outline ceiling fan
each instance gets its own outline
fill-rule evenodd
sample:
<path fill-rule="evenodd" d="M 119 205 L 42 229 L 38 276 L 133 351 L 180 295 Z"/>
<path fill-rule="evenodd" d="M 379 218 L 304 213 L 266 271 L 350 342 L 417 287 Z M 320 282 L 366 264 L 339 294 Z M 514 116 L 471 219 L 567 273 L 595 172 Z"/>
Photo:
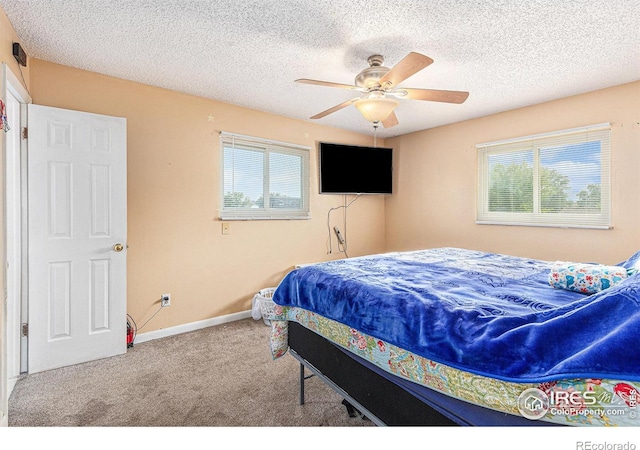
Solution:
<path fill-rule="evenodd" d="M 355 84 L 351 85 L 308 79 L 298 79 L 294 82 L 338 88 L 354 90 L 365 93 L 366 95 L 349 100 L 326 110 L 311 117 L 311 119 L 319 119 L 353 104 L 357 107 L 364 117 L 376 126 L 381 123 L 386 128 L 391 128 L 399 123 L 394 111 L 399 102 L 395 98 L 462 104 L 466 100 L 469 92 L 410 88 L 399 88 L 398 85 L 403 81 L 433 63 L 433 59 L 415 52 L 411 52 L 392 68 L 384 67 L 384 57 L 380 55 L 373 55 L 368 58 L 369 67 L 362 70 L 355 78 Z"/>

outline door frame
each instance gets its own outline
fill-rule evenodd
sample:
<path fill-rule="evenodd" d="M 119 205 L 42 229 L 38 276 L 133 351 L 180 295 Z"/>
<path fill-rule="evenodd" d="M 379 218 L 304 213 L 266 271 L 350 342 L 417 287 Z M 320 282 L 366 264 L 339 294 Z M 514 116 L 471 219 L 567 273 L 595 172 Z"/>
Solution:
<path fill-rule="evenodd" d="M 8 362 L 11 361 L 19 366 L 21 374 L 27 370 L 27 351 L 26 338 L 21 337 L 20 324 L 26 321 L 27 305 L 27 243 L 26 188 L 26 141 L 21 138 L 20 143 L 18 169 L 14 176 L 13 189 L 20 193 L 17 206 L 13 200 L 7 198 L 7 181 L 4 175 L 3 208 L 4 231 L 3 236 L 4 250 L 2 256 L 5 284 L 2 295 L 6 303 L 6 314 L 2 314 L 2 323 L 0 324 L 3 334 L 1 355 L 0 359 L 2 387 L 0 414 L 4 421 L 8 413 L 8 399 L 17 380 L 16 376 L 9 379 L 7 371 Z M 27 126 L 27 106 L 32 100 L 30 94 L 7 65 L 2 63 L 2 88 L 1 97 L 5 103 L 9 92 L 20 104 L 20 115 L 16 132 Z M 19 224 L 19 228 L 12 237 L 20 240 L 20 258 L 14 258 L 6 253 L 8 239 L 13 238 L 7 235 L 7 223 L 16 219 Z M 19 266 L 20 279 L 17 286 L 8 286 L 7 271 L 7 264 L 13 267 Z M 2 133 L 3 162 L 2 167 L 6 169 L 6 159 L 8 150 L 6 133 Z M 10 290 L 15 292 L 17 296 L 7 296 Z M 17 210 L 19 217 L 15 217 Z M 16 351 L 17 346 L 20 350 Z"/>

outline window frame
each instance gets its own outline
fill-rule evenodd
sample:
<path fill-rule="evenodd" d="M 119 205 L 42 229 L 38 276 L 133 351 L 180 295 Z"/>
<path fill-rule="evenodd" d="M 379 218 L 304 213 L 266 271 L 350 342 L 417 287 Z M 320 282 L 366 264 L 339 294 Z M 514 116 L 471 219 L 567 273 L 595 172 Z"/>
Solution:
<path fill-rule="evenodd" d="M 476 224 L 529 226 L 606 229 L 612 228 L 611 213 L 611 177 L 610 173 L 611 145 L 611 129 L 610 122 L 582 127 L 569 129 L 499 141 L 477 144 L 477 187 Z M 541 167 L 539 151 L 554 147 L 590 142 L 596 140 L 600 142 L 600 171 L 601 203 L 600 213 L 552 213 L 540 211 L 540 197 L 539 172 Z M 489 212 L 489 156 L 520 152 L 531 149 L 533 157 L 533 213 L 512 212 Z"/>
<path fill-rule="evenodd" d="M 309 175 L 310 171 L 310 147 L 226 132 L 220 132 L 220 198 L 219 216 L 221 220 L 279 220 L 310 219 L 309 197 L 310 189 Z M 264 154 L 262 171 L 263 175 L 263 192 L 264 206 L 260 208 L 225 208 L 225 147 L 247 146 L 252 151 L 257 151 Z M 301 158 L 300 180 L 301 186 L 301 208 L 273 208 L 267 200 L 269 196 L 269 156 L 272 153 L 291 155 Z"/>

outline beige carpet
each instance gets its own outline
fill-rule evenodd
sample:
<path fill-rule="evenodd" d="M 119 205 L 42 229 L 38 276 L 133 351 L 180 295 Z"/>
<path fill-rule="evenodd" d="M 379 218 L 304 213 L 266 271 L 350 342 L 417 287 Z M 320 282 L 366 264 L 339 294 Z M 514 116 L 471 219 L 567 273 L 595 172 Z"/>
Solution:
<path fill-rule="evenodd" d="M 372 426 L 372 423 L 361 418 L 350 418 L 338 395 L 316 377 L 306 380 L 305 405 L 299 405 L 299 363 L 289 355 L 274 361 L 269 352 L 269 328 L 261 321 L 248 319 L 174 336 L 137 344 L 124 355 L 22 377 L 17 383 L 9 400 L 9 427 L 275 427 L 286 426 L 319 427 L 323 426 L 344 427 Z"/>
<path fill-rule="evenodd" d="M 439 440 L 450 447 L 481 449 L 539 448 L 553 435 L 552 448 L 576 448 L 576 442 L 585 438 L 585 430 L 579 429 L 580 434 L 549 435 L 547 429 L 544 440 L 537 429 L 501 428 L 497 440 L 496 429 L 432 428 L 403 428 L 399 435 L 396 429 L 375 427 L 370 421 L 349 417 L 340 397 L 316 377 L 306 381 L 305 405 L 299 405 L 299 363 L 288 354 L 274 362 L 269 352 L 269 328 L 260 321 L 246 320 L 134 345 L 125 355 L 27 376 L 18 381 L 9 401 L 9 428 L 0 429 L 0 448 L 20 448 L 28 443 L 67 450 L 83 449 L 96 443 L 134 447 L 175 450 L 189 444 L 214 448 L 221 445 L 246 446 L 250 444 L 262 449 L 296 445 L 314 448 L 355 446 L 377 448 L 390 448 L 400 445 L 430 446 Z"/>

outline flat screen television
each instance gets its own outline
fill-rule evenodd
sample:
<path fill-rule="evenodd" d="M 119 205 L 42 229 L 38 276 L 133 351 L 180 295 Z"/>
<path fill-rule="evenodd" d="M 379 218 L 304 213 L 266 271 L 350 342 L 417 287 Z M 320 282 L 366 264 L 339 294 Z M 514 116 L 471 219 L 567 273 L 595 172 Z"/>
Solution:
<path fill-rule="evenodd" d="M 321 194 L 392 194 L 392 148 L 358 146 L 324 142 L 319 142 L 319 177 Z"/>

